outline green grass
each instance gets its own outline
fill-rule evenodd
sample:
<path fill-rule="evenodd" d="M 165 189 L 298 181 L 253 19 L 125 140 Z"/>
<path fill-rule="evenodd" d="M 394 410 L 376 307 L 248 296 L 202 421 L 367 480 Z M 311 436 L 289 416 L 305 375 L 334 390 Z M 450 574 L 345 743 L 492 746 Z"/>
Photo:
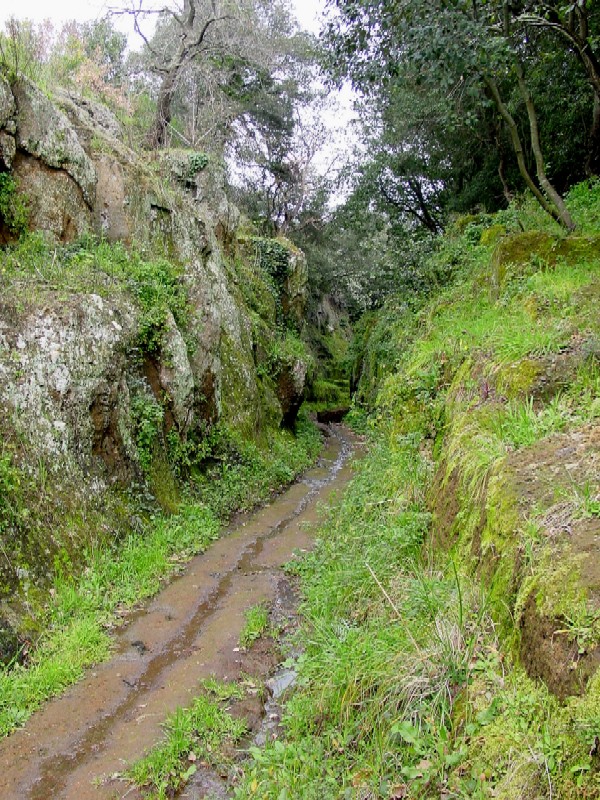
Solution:
<path fill-rule="evenodd" d="M 268 499 L 271 493 L 289 482 L 313 462 L 321 448 L 321 439 L 318 430 L 303 413 L 299 415 L 294 434 L 287 430 L 268 431 L 268 441 L 262 446 L 244 440 L 234 432 L 217 429 L 211 451 L 213 462 L 207 469 L 193 469 L 190 478 L 192 494 L 213 509 L 222 518 L 227 518 L 234 510 L 247 510 Z"/>
<path fill-rule="evenodd" d="M 106 658 L 110 653 L 110 638 L 105 630 L 116 610 L 130 607 L 155 593 L 183 560 L 205 549 L 218 535 L 220 523 L 210 509 L 190 505 L 171 518 L 160 518 L 141 536 L 132 534 L 114 549 L 100 548 L 89 552 L 86 559 L 87 566 L 81 577 L 63 576 L 60 571 L 56 579 L 53 598 L 45 622 L 46 632 L 36 644 L 31 663 L 27 666 L 16 665 L 0 672 L 0 735 L 8 734 L 16 725 L 23 723 L 44 700 L 59 693 L 82 676 L 84 669 Z"/>
<path fill-rule="evenodd" d="M 235 796 L 326 798 L 352 797 L 354 792 L 374 792 L 373 797 L 388 796 L 393 786 L 407 777 L 418 786 L 419 765 L 440 736 L 447 743 L 451 726 L 454 691 L 465 681 L 475 642 L 469 628 L 481 615 L 477 604 L 458 603 L 458 586 L 453 573 L 431 572 L 423 564 L 421 552 L 431 519 L 424 507 L 424 491 L 430 470 L 420 455 L 418 438 L 406 437 L 391 447 L 384 444 L 374 447 L 340 506 L 334 509 L 325 524 L 316 550 L 297 567 L 302 580 L 304 625 L 300 640 L 305 651 L 298 661 L 300 687 L 287 706 L 285 740 L 252 752 L 253 759 Z M 428 770 L 437 770 L 437 758 Z"/>
<path fill-rule="evenodd" d="M 230 716 L 218 702 L 203 694 L 196 698 L 189 709 L 178 709 L 165 721 L 165 739 L 132 767 L 127 774 L 130 779 L 145 790 L 145 796 L 159 800 L 164 800 L 182 787 L 196 771 L 195 761 L 201 761 L 216 765 L 224 760 L 222 749 L 225 744 L 237 742 L 245 732 L 245 723 Z"/>
<path fill-rule="evenodd" d="M 268 611 L 265 605 L 258 605 L 250 607 L 245 613 L 245 623 L 240 635 L 240 646 L 246 648 L 250 647 L 254 642 L 264 635 L 268 628 Z"/>
<path fill-rule="evenodd" d="M 284 739 L 250 751 L 251 759 L 236 790 L 236 798 L 311 798 L 374 797 L 438 798 L 444 794 L 464 800 L 475 798 L 548 798 L 549 784 L 557 798 L 600 797 L 600 776 L 589 753 L 600 730 L 600 680 L 589 695 L 560 705 L 544 687 L 529 679 L 503 650 L 489 612 L 489 598 L 449 556 L 440 554 L 430 561 L 427 542 L 431 519 L 424 506 L 430 472 L 416 437 L 380 437 L 379 443 L 373 446 L 345 497 L 324 523 L 317 549 L 294 568 L 301 575 L 303 625 L 298 639 L 304 650 L 297 663 L 299 687 L 286 706 Z"/>
<path fill-rule="evenodd" d="M 302 596 L 298 687 L 286 706 L 284 738 L 252 751 L 235 797 L 331 799 L 348 798 L 459 798 L 463 800 L 567 800 L 600 798 L 600 767 L 596 753 L 600 727 L 600 672 L 581 695 L 559 702 L 541 682 L 531 680 L 519 664 L 519 604 L 533 587 L 540 613 L 562 616 L 564 632 L 583 651 L 598 644 L 598 618 L 571 576 L 569 561 L 552 550 L 543 523 L 546 506 L 519 508 L 517 495 L 503 482 L 506 463 L 532 453 L 550 437 L 577 432 L 598 420 L 600 396 L 598 357 L 600 280 L 597 263 L 584 253 L 551 266 L 532 251 L 517 268 L 510 265 L 494 293 L 490 286 L 492 249 L 476 245 L 481 231 L 470 230 L 451 247 L 442 245 L 436 258 L 459 257 L 473 248 L 453 282 L 421 306 L 394 301 L 366 321 L 356 348 L 364 360 L 359 400 L 373 412 L 367 421 L 359 406 L 354 414 L 371 439 L 371 448 L 350 488 L 319 530 L 316 550 L 292 567 L 300 577 Z M 567 502 L 575 518 L 592 519 L 598 515 L 598 493 L 591 482 L 579 487 L 568 486 L 557 500 Z M 597 234 L 597 184 L 568 198 L 585 231 Z M 451 493 L 456 509 L 447 550 L 437 547 L 439 517 L 432 520 L 431 507 L 444 516 L 436 494 Z M 510 228 L 518 215 L 536 228 L 536 210 L 512 209 L 499 220 Z M 521 596 L 509 582 L 513 563 L 521 564 Z M 562 368 L 556 386 L 546 378 Z"/>
<path fill-rule="evenodd" d="M 90 236 L 82 238 L 66 246 L 55 245 L 40 233 L 26 234 L 15 246 L 0 249 L 0 287 L 3 292 L 17 293 L 21 305 L 31 302 L 49 291 L 64 291 L 70 294 L 91 293 L 110 299 L 117 297 L 134 302 L 138 311 L 138 347 L 144 352 L 154 354 L 159 351 L 168 313 L 172 313 L 177 324 L 184 327 L 188 316 L 188 299 L 181 279 L 182 269 L 173 262 L 161 257 L 149 258 L 139 250 L 126 248 L 122 243 L 112 243 Z"/>
<path fill-rule="evenodd" d="M 337 381 L 333 381 L 321 378 L 314 381 L 310 388 L 308 398 L 308 407 L 312 410 L 317 411 L 332 408 L 340 408 L 349 407 L 351 402 L 349 391 L 349 380 Z"/>
<path fill-rule="evenodd" d="M 15 666 L 12 670 L 0 672 L 0 735 L 6 735 L 19 725 L 23 724 L 33 712 L 49 697 L 57 694 L 81 678 L 86 668 L 106 658 L 110 651 L 110 641 L 98 618 L 92 615 L 83 613 L 75 615 L 60 631 L 49 630 L 38 646 L 28 667 Z"/>

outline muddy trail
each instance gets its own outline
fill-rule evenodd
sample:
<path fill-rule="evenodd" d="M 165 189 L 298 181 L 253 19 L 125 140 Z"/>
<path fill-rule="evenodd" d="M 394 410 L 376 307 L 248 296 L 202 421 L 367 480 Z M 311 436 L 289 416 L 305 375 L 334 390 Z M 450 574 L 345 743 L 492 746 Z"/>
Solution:
<path fill-rule="evenodd" d="M 0 743 L 0 799 L 5 800 L 41 800 L 138 797 L 137 791 L 117 777 L 161 738 L 164 718 L 179 706 L 188 706 L 198 691 L 198 682 L 211 676 L 232 681 L 248 670 L 238 644 L 246 609 L 259 603 L 276 604 L 289 593 L 282 566 L 299 550 L 311 547 L 310 526 L 319 519 L 321 505 L 347 484 L 351 474 L 349 459 L 354 449 L 352 435 L 340 425 L 332 425 L 319 463 L 266 507 L 237 521 L 205 553 L 192 560 L 185 570 L 144 607 L 131 614 L 116 635 L 114 655 L 59 698 L 49 702 L 20 729 Z"/>

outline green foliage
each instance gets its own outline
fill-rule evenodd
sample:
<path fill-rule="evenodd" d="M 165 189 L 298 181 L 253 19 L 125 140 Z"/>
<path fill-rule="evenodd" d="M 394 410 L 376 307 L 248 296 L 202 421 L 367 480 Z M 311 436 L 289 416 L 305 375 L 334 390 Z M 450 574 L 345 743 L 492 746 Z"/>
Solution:
<path fill-rule="evenodd" d="M 122 126 L 128 146 L 135 150 L 142 148 L 147 141 L 148 131 L 151 127 L 156 113 L 156 101 L 153 94 L 143 84 L 131 99 L 130 109 L 117 109 L 117 117 Z"/>
<path fill-rule="evenodd" d="M 18 522 L 20 515 L 21 497 L 21 477 L 20 472 L 16 467 L 10 454 L 4 452 L 0 457 L 0 534 Z"/>
<path fill-rule="evenodd" d="M 157 592 L 165 580 L 193 555 L 206 549 L 218 536 L 222 520 L 235 510 L 252 508 L 312 463 L 321 446 L 320 435 L 313 424 L 301 418 L 296 437 L 286 431 L 274 431 L 262 450 L 218 429 L 204 439 L 185 447 L 180 441 L 177 447 L 183 449 L 181 469 L 193 473 L 187 498 L 171 516 L 143 513 L 142 531 L 129 531 L 122 540 L 96 541 L 97 531 L 83 554 L 78 554 L 85 567 L 76 577 L 66 551 L 55 559 L 55 584 L 51 604 L 37 622 L 44 633 L 33 649 L 28 666 L 15 665 L 0 672 L 0 735 L 4 735 L 23 723 L 44 700 L 61 692 L 64 688 L 80 678 L 86 667 L 108 656 L 110 643 L 104 629 L 116 610 L 132 606 Z M 156 438 L 160 432 L 163 412 L 154 399 L 144 395 L 134 395 L 133 406 L 137 414 L 137 443 L 140 462 L 152 478 Z M 23 478 L 6 453 L 0 459 L 0 530 L 3 534 L 20 513 Z"/>
<path fill-rule="evenodd" d="M 264 272 L 273 279 L 277 287 L 281 287 L 289 273 L 290 255 L 289 247 L 275 239 L 257 237 L 253 237 L 253 241 L 255 246 L 257 263 Z"/>
<path fill-rule="evenodd" d="M 142 538 L 132 533 L 122 542 L 109 549 L 89 551 L 87 560 L 89 564 L 89 570 L 79 579 L 66 576 L 57 578 L 56 599 L 51 611 L 55 625 L 63 625 L 73 617 L 83 614 L 98 614 L 105 620 L 118 605 L 130 606 L 136 602 L 155 593 L 165 578 L 176 569 L 176 562 L 198 552 L 202 552 L 218 536 L 219 524 L 213 513 L 202 505 L 190 503 L 182 507 L 180 512 L 170 517 L 159 517 L 151 523 Z"/>
<path fill-rule="evenodd" d="M 0 71 L 5 74 L 10 82 L 14 81 L 19 75 L 24 75 L 34 81 L 40 80 L 43 70 L 42 65 L 43 61 L 44 43 L 43 26 L 37 26 L 29 20 L 19 21 L 13 15 L 5 23 L 4 32 L 0 32 Z"/>
<path fill-rule="evenodd" d="M 118 85 L 123 81 L 125 70 L 125 57 L 127 46 L 127 35 L 115 29 L 113 18 L 108 15 L 104 17 L 81 24 L 77 29 L 77 34 L 81 39 L 87 57 L 94 60 L 104 68 L 103 77 L 109 84 Z"/>
<path fill-rule="evenodd" d="M 206 153 L 200 152 L 194 152 L 189 155 L 188 162 L 187 178 L 190 180 L 196 176 L 197 174 L 205 169 L 209 162 L 209 158 Z"/>
<path fill-rule="evenodd" d="M 543 209 L 570 229 L 572 224 L 558 196 L 583 177 L 598 172 L 598 146 L 592 109 L 599 79 L 598 66 L 580 56 L 585 51 L 596 51 L 599 16 L 588 4 L 580 6 L 580 37 L 576 48 L 565 48 L 574 24 L 564 4 L 527 3 L 524 8 L 491 3 L 484 15 L 467 2 L 434 5 L 418 0 L 409 0 L 400 7 L 394 0 L 361 0 L 351 4 L 334 0 L 325 36 L 327 65 L 335 80 L 349 79 L 364 98 L 360 107 L 367 141 L 360 162 L 354 166 L 355 184 L 367 213 L 408 232 L 419 226 L 434 234 L 442 231 L 453 212 L 495 211 L 504 206 L 508 197 L 529 187 Z M 476 152 L 464 147 L 464 141 L 477 141 Z M 550 182 L 560 194 L 539 190 Z"/>
<path fill-rule="evenodd" d="M 321 529 L 316 550 L 296 567 L 301 577 L 305 623 L 300 640 L 305 650 L 298 662 L 299 687 L 286 708 L 285 740 L 250 750 L 253 757 L 236 797 L 278 797 L 336 798 L 354 790 L 388 794 L 406 778 L 415 790 L 429 783 L 438 771 L 443 771 L 452 751 L 450 736 L 453 691 L 467 680 L 467 666 L 475 648 L 471 626 L 478 620 L 478 609 L 465 606 L 460 619 L 456 581 L 451 574 L 429 573 L 421 561 L 421 548 L 432 518 L 424 509 L 424 491 L 430 469 L 420 456 L 418 437 L 406 437 L 374 445 L 341 503 L 333 509 Z"/>
<path fill-rule="evenodd" d="M 323 379 L 317 379 L 310 385 L 308 393 L 307 399 L 311 405 L 320 408 L 348 406 L 350 401 L 348 380 L 341 384 Z"/>
<path fill-rule="evenodd" d="M 57 694 L 81 677 L 85 668 L 109 655 L 110 641 L 103 627 L 118 607 L 129 607 L 156 592 L 165 578 L 176 570 L 178 562 L 206 548 L 218 536 L 219 524 L 212 511 L 200 505 L 187 505 L 180 513 L 169 518 L 159 518 L 147 527 L 143 537 L 132 533 L 122 542 L 110 548 L 93 548 L 86 555 L 87 568 L 79 578 L 70 576 L 66 570 L 57 572 L 54 597 L 44 622 L 45 633 L 35 648 L 31 663 L 0 672 L 0 735 L 5 735 L 28 718 L 47 698 Z"/>
<path fill-rule="evenodd" d="M 540 681 L 532 681 L 518 665 L 518 619 L 532 591 L 538 610 L 586 653 L 598 644 L 598 613 L 579 581 L 579 560 L 555 544 L 566 508 L 574 521 L 598 514 L 596 488 L 589 482 L 578 491 L 558 466 L 542 489 L 527 477 L 544 467 L 545 445 L 553 446 L 555 434 L 585 435 L 600 413 L 597 356 L 599 283 L 596 259 L 573 239 L 569 255 L 549 261 L 536 251 L 534 241 L 548 246 L 546 236 L 531 239 L 498 288 L 490 292 L 491 246 L 481 245 L 481 234 L 499 224 L 492 216 L 468 220 L 438 247 L 435 258 L 464 261 L 448 285 L 411 308 L 402 296 L 362 321 L 355 350 L 362 375 L 359 395 L 372 417 L 359 408 L 351 413 L 372 444 L 350 488 L 317 533 L 317 549 L 292 568 L 300 575 L 304 621 L 299 635 L 298 688 L 286 708 L 284 739 L 250 751 L 253 756 L 235 796 L 274 798 L 404 797 L 416 800 L 444 796 L 468 799 L 560 798 L 599 797 L 600 775 L 595 757 L 599 719 L 598 673 L 581 695 L 559 702 Z M 528 486 L 525 505 L 510 477 L 521 463 L 526 472 L 514 474 Z M 580 216 L 594 217 L 594 200 L 582 190 Z M 564 353 L 573 359 L 554 385 L 550 376 Z M 550 237 L 550 254 L 563 246 L 563 240 Z"/>
<path fill-rule="evenodd" d="M 579 230 L 583 233 L 592 234 L 597 234 L 600 227 L 600 179 L 597 178 L 592 180 L 580 183 L 572 187 L 566 197 L 566 201 L 578 225 Z"/>
<path fill-rule="evenodd" d="M 10 233 L 18 237 L 25 233 L 28 227 L 29 215 L 27 205 L 25 199 L 17 191 L 17 185 L 15 179 L 8 173 L 0 173 L 0 225 L 5 225 Z"/>
<path fill-rule="evenodd" d="M 0 670 L 0 735 L 4 736 L 20 725 L 50 696 L 56 695 L 81 678 L 86 668 L 108 656 L 110 640 L 98 621 L 83 615 L 74 619 L 62 629 L 58 636 L 55 631 L 48 631 L 27 668 L 18 665 L 9 670 Z"/>
<path fill-rule="evenodd" d="M 161 434 L 164 415 L 164 411 L 154 398 L 141 394 L 132 398 L 131 408 L 133 428 L 137 450 L 138 459 L 141 467 L 147 473 L 151 466 L 153 456 Z"/>
<path fill-rule="evenodd" d="M 64 247 L 57 247 L 38 232 L 23 237 L 19 243 L 0 251 L 0 285 L 7 286 L 18 280 L 21 293 L 29 289 L 42 291 L 48 287 L 71 292 L 93 292 L 109 299 L 119 295 L 133 301 L 139 309 L 138 346 L 141 353 L 156 356 L 160 350 L 168 314 L 172 314 L 179 327 L 185 330 L 188 314 L 188 304 L 186 290 L 181 280 L 182 271 L 180 266 L 164 258 L 157 257 L 150 259 L 134 248 L 128 249 L 121 243 L 112 243 L 90 236 L 86 236 Z"/>
<path fill-rule="evenodd" d="M 310 371 L 314 365 L 314 360 L 310 352 L 306 343 L 293 331 L 288 328 L 284 328 L 278 327 L 271 335 L 267 353 L 267 357 L 270 368 L 274 371 L 279 367 L 292 364 L 296 361 L 301 361 L 305 363 Z"/>
<path fill-rule="evenodd" d="M 187 318 L 187 299 L 185 290 L 180 280 L 181 271 L 173 262 L 158 258 L 149 262 L 136 253 L 126 253 L 115 245 L 113 263 L 116 268 L 113 273 L 121 279 L 137 299 L 143 312 L 139 324 L 138 341 L 141 352 L 156 356 L 160 351 L 168 312 L 172 313 L 176 323 L 185 329 Z"/>
<path fill-rule="evenodd" d="M 318 430 L 302 413 L 298 419 L 294 434 L 286 430 L 269 431 L 264 449 L 223 428 L 215 427 L 209 435 L 210 454 L 205 465 L 201 463 L 192 468 L 190 479 L 191 489 L 197 497 L 214 509 L 224 519 L 234 510 L 251 509 L 258 502 L 265 500 L 273 490 L 286 484 L 311 463 L 320 449 L 321 441 Z"/>

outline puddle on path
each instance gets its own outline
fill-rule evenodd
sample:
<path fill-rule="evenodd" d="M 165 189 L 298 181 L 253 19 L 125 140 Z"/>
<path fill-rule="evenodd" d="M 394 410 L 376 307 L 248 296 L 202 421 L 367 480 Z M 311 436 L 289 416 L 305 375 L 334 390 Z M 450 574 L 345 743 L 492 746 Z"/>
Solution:
<path fill-rule="evenodd" d="M 49 702 L 27 722 L 26 726 L 0 742 L 0 797 L 4 800 L 110 800 L 139 797 L 136 791 L 112 777 L 136 760 L 162 736 L 161 722 L 178 706 L 189 705 L 197 691 L 199 681 L 212 675 L 225 680 L 237 680 L 244 660 L 237 647 L 246 609 L 261 602 L 271 603 L 280 599 L 282 588 L 282 566 L 298 550 L 310 548 L 311 540 L 307 527 L 318 520 L 320 507 L 345 486 L 351 476 L 349 461 L 353 448 L 353 437 L 343 426 L 333 425 L 318 465 L 265 508 L 238 520 L 207 552 L 191 561 L 184 573 L 164 588 L 145 608 L 132 614 L 117 636 L 114 658 L 96 668 L 61 697 Z"/>

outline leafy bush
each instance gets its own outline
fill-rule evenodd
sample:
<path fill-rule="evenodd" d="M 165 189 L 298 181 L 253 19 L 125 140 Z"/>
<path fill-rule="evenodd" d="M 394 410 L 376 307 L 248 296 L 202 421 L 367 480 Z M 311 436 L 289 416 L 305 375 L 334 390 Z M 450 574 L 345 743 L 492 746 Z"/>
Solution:
<path fill-rule="evenodd" d="M 187 178 L 190 180 L 194 178 L 198 173 L 205 169 L 209 162 L 209 158 L 207 154 L 202 152 L 194 152 L 189 155 L 188 161 Z"/>
<path fill-rule="evenodd" d="M 18 237 L 25 233 L 27 229 L 29 218 L 28 208 L 25 200 L 22 196 L 18 194 L 16 181 L 9 173 L 0 173 L 0 224 L 4 224 L 12 234 Z"/>
<path fill-rule="evenodd" d="M 290 252 L 289 248 L 277 240 L 259 237 L 254 237 L 253 240 L 255 246 L 257 262 L 262 270 L 273 279 L 279 288 L 288 275 L 290 262 Z"/>
<path fill-rule="evenodd" d="M 567 204 L 578 226 L 579 231 L 583 233 L 597 233 L 600 229 L 600 179 L 596 178 L 595 179 L 578 184 L 570 189 L 566 198 Z"/>
<path fill-rule="evenodd" d="M 144 471 L 148 472 L 151 466 L 153 454 L 158 442 L 158 438 L 161 433 L 164 414 L 163 408 L 152 398 L 141 394 L 132 399 L 131 406 L 135 439 L 139 463 Z"/>
<path fill-rule="evenodd" d="M 21 481 L 19 472 L 13 464 L 12 458 L 6 454 L 0 455 L 0 534 L 8 527 L 14 525 L 18 519 L 19 499 Z"/>

